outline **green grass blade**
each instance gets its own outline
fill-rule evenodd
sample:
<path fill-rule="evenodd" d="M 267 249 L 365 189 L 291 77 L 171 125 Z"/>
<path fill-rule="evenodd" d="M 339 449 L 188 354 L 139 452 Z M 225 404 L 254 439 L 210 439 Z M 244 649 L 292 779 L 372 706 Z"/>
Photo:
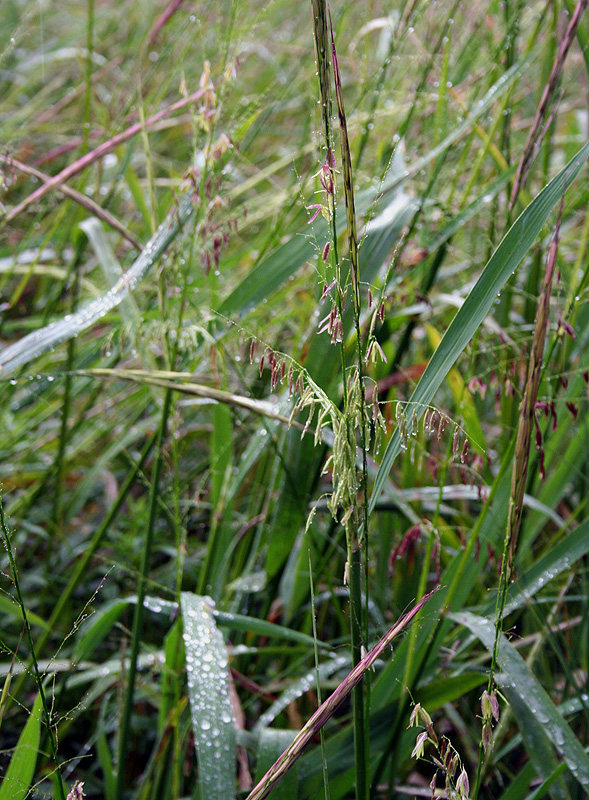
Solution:
<path fill-rule="evenodd" d="M 0 800 L 23 800 L 28 795 L 35 768 L 40 739 L 42 707 L 42 695 L 38 694 L 26 724 L 20 736 L 9 765 L 0 787 Z"/>
<path fill-rule="evenodd" d="M 173 208 L 133 264 L 112 288 L 99 297 L 89 301 L 72 314 L 67 314 L 63 318 L 27 335 L 14 344 L 0 351 L 0 374 L 4 377 L 60 344 L 73 338 L 99 320 L 128 297 L 131 291 L 163 255 L 193 214 L 195 206 L 190 192 Z"/>
<path fill-rule="evenodd" d="M 504 687 L 503 691 L 509 702 L 520 729 L 522 739 L 531 762 L 534 766 L 537 775 L 545 781 L 551 777 L 559 767 L 558 759 L 542 726 L 530 711 L 518 692 Z M 570 800 L 570 795 L 561 778 L 552 789 L 553 800 Z"/>
<path fill-rule="evenodd" d="M 418 385 L 412 395 L 406 411 L 410 425 L 414 409 L 417 418 L 421 417 L 453 365 L 489 312 L 499 292 L 522 260 L 540 232 L 550 213 L 574 179 L 589 155 L 589 142 L 577 154 L 536 197 L 521 214 L 507 233 L 486 265 L 479 279 L 453 320 L 432 357 Z M 397 429 L 388 443 L 374 486 L 370 502 L 370 512 L 374 510 L 394 461 L 401 450 L 401 437 Z"/>
<path fill-rule="evenodd" d="M 232 800 L 235 796 L 235 752 L 236 742 L 235 725 L 229 693 L 229 679 L 227 650 L 222 636 L 215 623 L 206 599 L 184 591 L 181 595 L 181 606 L 184 634 L 188 688 L 193 730 L 198 755 L 200 800 Z"/>
<path fill-rule="evenodd" d="M 313 646 L 314 642 L 313 637 L 298 631 L 287 628 L 283 626 L 260 619 L 239 614 L 235 614 L 214 610 L 212 611 L 216 624 L 221 627 L 227 627 L 233 630 L 239 630 L 254 633 L 260 636 L 302 644 L 308 646 Z M 329 648 L 329 646 L 319 642 L 318 645 L 321 648 Z"/>

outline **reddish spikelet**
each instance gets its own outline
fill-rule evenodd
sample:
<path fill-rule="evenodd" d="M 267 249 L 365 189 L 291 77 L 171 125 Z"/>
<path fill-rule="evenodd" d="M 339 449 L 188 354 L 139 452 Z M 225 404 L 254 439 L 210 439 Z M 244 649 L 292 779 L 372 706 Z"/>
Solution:
<path fill-rule="evenodd" d="M 458 451 L 459 443 L 459 430 L 457 426 L 456 426 L 454 430 L 453 436 L 452 447 L 452 453 L 453 457 L 455 457 Z"/>
<path fill-rule="evenodd" d="M 384 322 L 385 308 L 384 300 L 380 305 L 379 308 L 378 315 L 381 322 L 382 323 Z"/>
<path fill-rule="evenodd" d="M 565 320 L 561 319 L 559 323 L 559 327 L 573 339 L 576 339 L 575 331 L 571 325 Z"/>
<path fill-rule="evenodd" d="M 478 376 L 476 376 L 469 381 L 468 388 L 470 392 L 480 395 L 482 399 L 485 399 L 487 391 L 487 385 L 482 382 Z"/>
<path fill-rule="evenodd" d="M 305 208 L 308 210 L 313 210 L 313 213 L 309 220 L 307 224 L 312 224 L 321 212 L 322 208 L 321 204 L 313 204 Z"/>
<path fill-rule="evenodd" d="M 264 354 L 262 354 L 261 358 L 260 356 L 259 367 L 259 371 L 260 377 L 262 376 L 264 365 Z"/>
<path fill-rule="evenodd" d="M 566 405 L 566 406 L 569 411 L 572 415 L 575 420 L 577 419 L 578 410 L 576 406 L 573 402 L 567 400 Z"/>
<path fill-rule="evenodd" d="M 540 428 L 537 418 L 534 415 L 535 429 L 535 445 L 537 450 L 540 450 L 542 448 L 543 440 L 542 434 Z"/>
<path fill-rule="evenodd" d="M 437 432 L 437 436 L 439 440 L 443 435 L 445 431 L 445 427 L 446 425 L 447 419 L 445 415 L 441 414 Z"/>
<path fill-rule="evenodd" d="M 335 281 L 333 281 L 328 285 L 324 284 L 323 290 L 321 298 L 321 301 L 323 301 L 327 295 L 335 286 Z"/>
<path fill-rule="evenodd" d="M 280 370 L 281 382 L 285 380 L 284 379 L 286 374 L 286 364 L 283 360 L 281 366 Z"/>
<path fill-rule="evenodd" d="M 292 365 L 289 369 L 288 374 L 289 396 L 290 397 L 292 396 L 293 392 L 293 372 Z"/>
<path fill-rule="evenodd" d="M 254 363 L 253 362 L 254 357 L 255 353 L 255 339 L 252 339 L 250 346 L 250 364 Z"/>
<path fill-rule="evenodd" d="M 544 459 L 545 455 L 543 447 L 541 448 L 539 454 L 539 469 L 542 481 L 544 482 L 546 476 Z"/>
<path fill-rule="evenodd" d="M 371 309 L 372 307 L 372 294 L 370 289 L 368 289 L 368 294 L 367 292 L 368 300 L 368 308 Z"/>
<path fill-rule="evenodd" d="M 420 535 L 421 530 L 419 525 L 413 525 L 407 532 L 401 541 L 394 548 L 389 557 L 389 575 L 392 575 L 395 561 L 403 558 L 407 555 L 411 558 Z"/>
<path fill-rule="evenodd" d="M 556 430 L 557 426 L 557 414 L 554 402 L 552 400 L 550 403 L 550 412 L 552 416 L 552 431 Z"/>
<path fill-rule="evenodd" d="M 462 464 L 464 464 L 467 458 L 468 452 L 468 439 L 465 439 L 461 452 L 460 456 L 460 460 Z"/>
<path fill-rule="evenodd" d="M 323 262 L 326 262 L 327 260 L 330 248 L 330 242 L 328 241 L 325 245 L 322 252 L 322 258 Z"/>

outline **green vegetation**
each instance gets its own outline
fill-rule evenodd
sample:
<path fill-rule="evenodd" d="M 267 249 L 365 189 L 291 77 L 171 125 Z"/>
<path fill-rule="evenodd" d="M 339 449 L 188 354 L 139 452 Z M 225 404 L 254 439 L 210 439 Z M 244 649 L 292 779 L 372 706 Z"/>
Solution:
<path fill-rule="evenodd" d="M 585 2 L 338 2 L 96 3 L 47 4 L 6 0 L 0 28 L 0 280 L 1 506 L 0 800 L 99 798 L 113 800 L 440 797 L 480 800 L 582 800 L 589 785 L 589 423 L 589 225 L 588 142 L 589 22 Z"/>

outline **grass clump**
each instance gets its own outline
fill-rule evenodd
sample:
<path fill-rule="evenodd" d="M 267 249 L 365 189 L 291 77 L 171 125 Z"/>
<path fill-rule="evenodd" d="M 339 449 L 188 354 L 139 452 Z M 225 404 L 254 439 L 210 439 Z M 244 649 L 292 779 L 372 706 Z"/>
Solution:
<path fill-rule="evenodd" d="M 9 2 L 0 36 L 2 149 L 0 427 L 3 540 L 0 797 L 106 798 L 263 797 L 389 798 L 409 796 L 577 800 L 589 784 L 587 677 L 587 420 L 588 136 L 585 94 L 588 72 L 586 2 L 464 4 L 460 2 L 251 4 L 229 3 L 146 7 L 87 3 L 46 9 Z"/>

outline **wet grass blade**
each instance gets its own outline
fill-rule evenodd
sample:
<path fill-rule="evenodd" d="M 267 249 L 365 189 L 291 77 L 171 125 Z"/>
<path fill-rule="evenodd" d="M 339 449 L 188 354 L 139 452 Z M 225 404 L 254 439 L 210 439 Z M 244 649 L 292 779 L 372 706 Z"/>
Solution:
<path fill-rule="evenodd" d="M 589 785 L 589 756 L 545 690 L 538 681 L 524 660 L 506 638 L 502 634 L 499 650 L 498 662 L 501 666 L 501 673 L 498 677 L 498 684 L 509 688 L 510 692 L 516 693 L 542 728 L 556 750 L 562 757 L 581 786 L 585 788 Z M 495 623 L 467 611 L 449 615 L 455 622 L 468 628 L 483 644 L 489 652 L 493 651 L 495 636 Z"/>
<path fill-rule="evenodd" d="M 194 203 L 191 191 L 170 212 L 128 271 L 103 295 L 82 305 L 77 311 L 30 334 L 0 352 L 0 376 L 5 377 L 36 358 L 60 344 L 71 339 L 91 326 L 127 298 L 130 292 L 161 257 L 181 231 L 183 226 L 194 213 Z"/>
<path fill-rule="evenodd" d="M 201 800 L 216 800 L 221 797 L 225 800 L 230 800 L 235 797 L 236 736 L 234 719 L 229 694 L 230 689 L 227 650 L 222 636 L 218 629 L 206 598 L 184 591 L 181 595 L 181 602 L 188 687 L 193 730 L 198 756 L 200 796 Z"/>

